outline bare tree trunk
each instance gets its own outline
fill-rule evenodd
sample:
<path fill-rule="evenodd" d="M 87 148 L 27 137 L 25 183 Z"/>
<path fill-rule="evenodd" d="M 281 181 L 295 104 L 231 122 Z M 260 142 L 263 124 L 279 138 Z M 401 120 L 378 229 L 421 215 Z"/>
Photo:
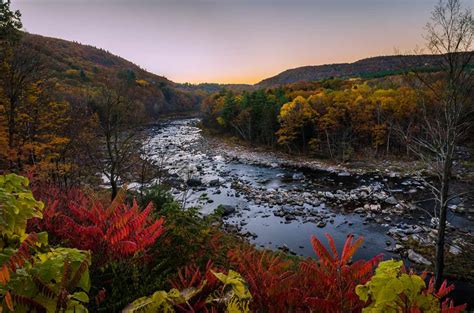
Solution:
<path fill-rule="evenodd" d="M 390 125 L 387 136 L 387 142 L 386 153 L 387 157 L 389 155 L 390 147 L 390 139 L 392 130 L 392 126 Z"/>
<path fill-rule="evenodd" d="M 329 135 L 326 129 L 325 131 L 326 137 L 328 148 L 330 154 L 330 158 L 333 159 L 334 159 L 333 154 L 331 147 L 330 141 L 329 139 Z"/>
<path fill-rule="evenodd" d="M 443 281 L 444 263 L 444 254 L 445 238 L 446 222 L 448 201 L 449 191 L 449 186 L 451 167 L 452 160 L 449 156 L 443 165 L 443 171 L 440 189 L 440 207 L 438 227 L 438 235 L 436 243 L 436 251 L 435 274 L 435 287 L 437 291 L 440 288 Z"/>
<path fill-rule="evenodd" d="M 14 144 L 15 125 L 16 109 L 16 100 L 12 98 L 10 98 L 9 102 L 8 123 L 8 144 L 10 149 L 13 148 Z"/>
<path fill-rule="evenodd" d="M 111 200 L 113 201 L 117 195 L 118 191 L 118 188 L 117 183 L 115 177 L 113 179 L 112 176 L 110 180 L 111 188 Z"/>

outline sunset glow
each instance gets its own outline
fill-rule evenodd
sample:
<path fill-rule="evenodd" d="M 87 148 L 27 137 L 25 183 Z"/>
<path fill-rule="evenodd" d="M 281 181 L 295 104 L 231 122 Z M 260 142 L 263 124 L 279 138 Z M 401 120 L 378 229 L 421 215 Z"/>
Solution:
<path fill-rule="evenodd" d="M 154 73 L 165 76 L 176 82 L 254 83 L 287 69 L 307 65 L 349 62 L 373 56 L 394 54 L 395 49 L 406 51 L 422 45 L 423 27 L 435 2 L 431 0 L 406 1 L 372 0 L 355 1 L 349 0 L 284 1 L 280 0 L 233 1 L 227 0 L 159 0 L 117 1 L 71 0 L 67 1 L 47 0 L 17 0 L 12 4 L 22 11 L 24 28 L 32 33 L 72 40 L 106 49 L 129 60 Z"/>

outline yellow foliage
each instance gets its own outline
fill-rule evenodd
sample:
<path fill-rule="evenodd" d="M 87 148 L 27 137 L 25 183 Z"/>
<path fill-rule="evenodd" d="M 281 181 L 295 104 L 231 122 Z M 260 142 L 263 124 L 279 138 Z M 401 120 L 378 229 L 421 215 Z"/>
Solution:
<path fill-rule="evenodd" d="M 151 84 L 147 81 L 142 79 L 138 80 L 136 80 L 136 84 L 140 86 L 145 87 L 149 86 Z"/>
<path fill-rule="evenodd" d="M 65 74 L 70 77 L 79 77 L 80 73 L 80 71 L 78 70 L 72 69 L 70 69 L 65 71 Z"/>

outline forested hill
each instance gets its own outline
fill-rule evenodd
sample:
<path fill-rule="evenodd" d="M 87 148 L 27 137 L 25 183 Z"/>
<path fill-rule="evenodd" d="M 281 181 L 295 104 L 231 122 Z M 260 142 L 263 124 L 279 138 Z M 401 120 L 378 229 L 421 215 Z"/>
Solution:
<path fill-rule="evenodd" d="M 178 89 L 176 84 L 164 77 L 147 72 L 134 64 L 105 50 L 82 44 L 59 39 L 24 33 L 21 43 L 21 48 L 24 53 L 40 59 L 45 71 L 50 78 L 56 82 L 56 91 L 59 91 L 59 96 L 69 101 L 72 105 L 82 102 L 100 87 L 106 85 L 110 85 L 110 82 L 119 79 L 127 81 L 130 88 L 129 94 L 133 95 L 134 99 L 141 102 L 149 114 L 156 115 L 163 113 L 183 112 L 198 109 L 201 96 L 196 92 L 190 92 Z"/>
<path fill-rule="evenodd" d="M 254 85 L 246 84 L 230 84 L 208 83 L 192 84 L 190 83 L 177 84 L 179 89 L 187 91 L 198 92 L 213 93 L 221 91 L 223 89 L 233 90 L 238 92 L 243 91 L 250 91 L 255 89 Z"/>
<path fill-rule="evenodd" d="M 255 86 L 264 88 L 304 81 L 313 81 L 325 79 L 333 77 L 344 78 L 358 77 L 367 78 L 372 78 L 396 74 L 409 70 L 415 69 L 420 70 L 429 70 L 436 69 L 440 62 L 441 57 L 436 55 L 424 55 L 422 56 L 383 56 L 364 59 L 351 63 L 330 64 L 315 66 L 306 66 L 287 70 L 277 75 L 261 81 Z"/>

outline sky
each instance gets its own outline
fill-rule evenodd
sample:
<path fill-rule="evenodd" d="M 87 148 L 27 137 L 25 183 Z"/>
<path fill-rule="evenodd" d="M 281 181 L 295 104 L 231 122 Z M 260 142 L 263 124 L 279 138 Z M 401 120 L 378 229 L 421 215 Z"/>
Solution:
<path fill-rule="evenodd" d="M 368 57 L 393 54 L 397 51 L 407 52 L 423 45 L 424 27 L 437 0 L 178 0 L 12 0 L 12 7 L 21 11 L 25 30 L 31 33 L 71 40 L 105 49 L 130 61 L 153 73 L 164 76 L 176 82 L 254 83 L 290 68 L 308 65 L 351 62 Z M 470 4 L 474 0 L 464 0 Z"/>

